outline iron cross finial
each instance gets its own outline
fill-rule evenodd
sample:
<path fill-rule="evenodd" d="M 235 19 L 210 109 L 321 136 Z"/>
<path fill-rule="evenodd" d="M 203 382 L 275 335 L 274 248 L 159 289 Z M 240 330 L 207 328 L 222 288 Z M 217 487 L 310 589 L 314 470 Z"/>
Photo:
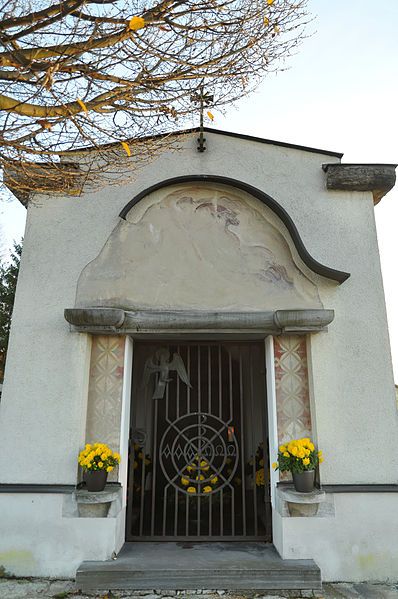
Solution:
<path fill-rule="evenodd" d="M 214 102 L 214 95 L 204 92 L 204 87 L 203 85 L 199 88 L 199 92 L 191 96 L 191 101 L 195 103 L 199 104 L 200 114 L 200 122 L 198 143 L 197 150 L 202 153 L 206 150 L 204 134 L 203 127 L 204 129 L 204 108 Z"/>

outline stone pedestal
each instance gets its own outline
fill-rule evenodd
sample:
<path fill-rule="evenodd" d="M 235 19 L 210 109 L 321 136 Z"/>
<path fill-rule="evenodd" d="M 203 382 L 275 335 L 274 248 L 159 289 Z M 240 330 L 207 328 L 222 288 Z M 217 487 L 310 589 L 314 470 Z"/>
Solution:
<path fill-rule="evenodd" d="M 278 492 L 281 499 L 286 502 L 290 516 L 293 517 L 312 517 L 317 515 L 320 504 L 324 502 L 326 498 L 325 492 L 317 489 L 310 493 L 301 493 L 296 491 L 292 488 L 285 489 L 281 488 L 278 488 Z"/>
<path fill-rule="evenodd" d="M 77 490 L 74 494 L 78 507 L 79 517 L 92 518 L 106 518 L 108 515 L 109 509 L 113 501 L 115 501 L 118 497 L 118 491 L 111 490 L 113 491 L 106 490 L 99 492 L 90 492 L 86 490 Z"/>

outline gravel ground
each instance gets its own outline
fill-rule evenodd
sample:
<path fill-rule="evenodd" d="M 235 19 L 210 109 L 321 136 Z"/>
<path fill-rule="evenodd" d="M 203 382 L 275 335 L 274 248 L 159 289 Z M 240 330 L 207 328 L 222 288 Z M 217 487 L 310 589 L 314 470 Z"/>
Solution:
<path fill-rule="evenodd" d="M 7 599 L 139 599 L 187 599 L 198 596 L 202 599 L 249 599 L 294 599 L 314 597 L 326 599 L 398 599 L 398 584 L 344 583 L 324 584 L 322 592 L 300 591 L 281 591 L 272 593 L 247 591 L 234 592 L 206 590 L 197 591 L 118 591 L 81 593 L 75 589 L 73 580 L 27 579 L 0 578 L 0 599 Z"/>

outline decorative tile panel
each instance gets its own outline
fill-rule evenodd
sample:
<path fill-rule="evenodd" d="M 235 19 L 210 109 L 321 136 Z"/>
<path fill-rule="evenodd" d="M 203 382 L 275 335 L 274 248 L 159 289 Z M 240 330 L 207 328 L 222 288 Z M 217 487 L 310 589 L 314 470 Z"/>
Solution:
<path fill-rule="evenodd" d="M 308 436 L 311 437 L 311 420 L 308 381 L 306 342 L 305 336 L 291 335 L 274 337 L 275 369 L 276 397 L 277 409 L 278 437 L 279 443 L 284 443 L 292 439 Z"/>
<path fill-rule="evenodd" d="M 122 394 L 125 338 L 120 336 L 93 336 L 90 370 L 86 433 L 86 439 L 87 443 L 102 442 L 107 444 L 115 451 L 119 451 L 121 418 Z"/>

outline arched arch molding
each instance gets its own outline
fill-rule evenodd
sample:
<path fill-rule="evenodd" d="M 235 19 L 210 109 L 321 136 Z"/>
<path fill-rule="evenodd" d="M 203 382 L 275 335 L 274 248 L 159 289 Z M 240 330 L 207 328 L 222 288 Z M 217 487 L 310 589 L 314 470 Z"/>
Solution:
<path fill-rule="evenodd" d="M 241 181 L 221 176 L 201 174 L 203 175 L 190 175 L 171 178 L 157 183 L 141 192 L 128 202 L 119 215 L 124 220 L 133 206 L 134 206 L 151 193 L 159 189 L 178 184 L 197 182 L 212 182 L 230 186 L 244 191 L 256 198 L 271 209 L 280 219 L 283 222 L 290 234 L 297 251 L 300 257 L 309 269 L 318 274 L 329 279 L 336 281 L 341 284 L 350 277 L 350 273 L 334 269 L 322 264 L 313 258 L 306 248 L 292 219 L 284 208 L 270 196 L 259 189 Z"/>

